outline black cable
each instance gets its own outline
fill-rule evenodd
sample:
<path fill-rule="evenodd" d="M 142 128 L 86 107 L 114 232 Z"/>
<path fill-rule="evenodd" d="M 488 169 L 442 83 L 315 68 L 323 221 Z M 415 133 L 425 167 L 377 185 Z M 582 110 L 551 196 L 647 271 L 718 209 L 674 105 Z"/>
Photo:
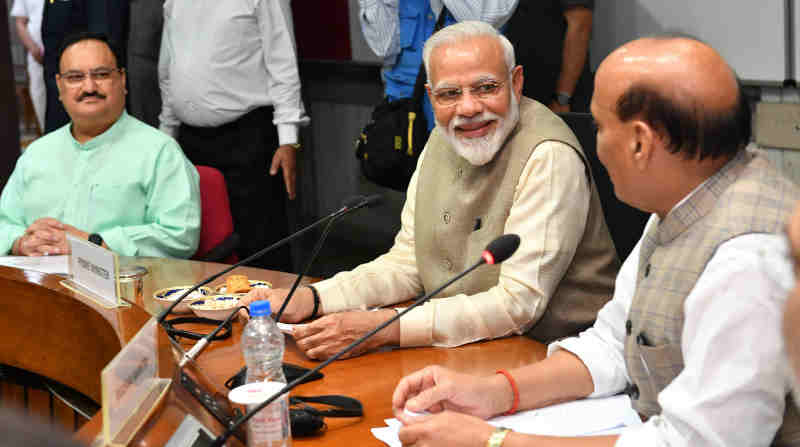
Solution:
<path fill-rule="evenodd" d="M 260 257 L 266 253 L 281 245 L 288 243 L 307 232 L 325 222 L 333 219 L 352 210 L 353 208 L 344 207 L 329 217 L 331 219 L 321 220 L 267 247 L 262 249 L 250 256 L 213 275 L 188 289 L 179 297 L 170 304 L 161 314 L 156 321 L 161 325 L 166 317 L 174 308 L 180 302 L 187 296 L 199 288 L 213 281 L 236 268 Z"/>
<path fill-rule="evenodd" d="M 288 303 L 295 292 L 301 280 L 308 272 L 313 262 L 317 256 L 331 229 L 336 218 L 331 218 L 323 231 L 323 233 L 315 246 L 311 256 L 309 258 L 302 272 L 298 275 L 291 288 L 286 298 L 278 311 L 275 315 L 275 321 L 279 321 Z"/>
<path fill-rule="evenodd" d="M 279 391 L 266 400 L 262 402 L 251 411 L 249 411 L 233 424 L 228 427 L 224 433 L 216 438 L 210 445 L 214 447 L 222 447 L 225 441 L 240 427 L 250 420 L 251 417 L 302 382 L 307 377 L 319 371 L 326 366 L 352 350 L 354 348 L 376 333 L 385 328 L 413 309 L 422 304 L 447 287 L 487 261 L 482 259 L 441 286 L 434 291 L 417 299 L 412 305 L 380 325 L 329 358 L 322 363 L 286 385 Z"/>

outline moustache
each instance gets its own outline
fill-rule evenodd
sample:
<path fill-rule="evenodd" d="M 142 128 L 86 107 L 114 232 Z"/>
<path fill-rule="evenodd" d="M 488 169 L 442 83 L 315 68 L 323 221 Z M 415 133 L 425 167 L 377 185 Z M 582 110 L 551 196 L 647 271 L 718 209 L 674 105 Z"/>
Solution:
<path fill-rule="evenodd" d="M 78 102 L 82 101 L 88 97 L 93 97 L 103 100 L 101 99 L 106 99 L 106 96 L 97 92 L 87 92 L 82 94 L 77 98 Z"/>

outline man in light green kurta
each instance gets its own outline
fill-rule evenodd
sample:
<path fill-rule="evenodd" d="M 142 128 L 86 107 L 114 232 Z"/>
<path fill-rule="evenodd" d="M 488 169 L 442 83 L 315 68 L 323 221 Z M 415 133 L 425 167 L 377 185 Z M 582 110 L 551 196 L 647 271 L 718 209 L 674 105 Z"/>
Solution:
<path fill-rule="evenodd" d="M 115 53 L 101 35 L 78 36 L 63 47 L 57 79 L 61 101 L 72 119 L 71 123 L 38 139 L 25 150 L 0 197 L 0 253 L 23 255 L 68 254 L 67 234 L 91 240 L 121 255 L 189 257 L 196 251 L 200 229 L 200 201 L 197 171 L 172 138 L 130 116 L 124 111 L 125 83 L 124 69 L 117 68 Z"/>

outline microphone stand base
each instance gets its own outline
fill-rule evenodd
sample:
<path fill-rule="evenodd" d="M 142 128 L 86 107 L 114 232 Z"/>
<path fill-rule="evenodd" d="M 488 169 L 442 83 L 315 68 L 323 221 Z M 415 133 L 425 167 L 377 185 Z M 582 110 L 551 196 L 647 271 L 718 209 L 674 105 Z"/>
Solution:
<path fill-rule="evenodd" d="M 229 413 L 226 408 L 219 404 L 216 397 L 204 389 L 183 371 L 180 372 L 180 380 L 181 386 L 185 389 L 215 418 L 226 428 L 230 427 L 234 424 L 236 416 Z M 244 439 L 242 436 L 240 439 Z"/>

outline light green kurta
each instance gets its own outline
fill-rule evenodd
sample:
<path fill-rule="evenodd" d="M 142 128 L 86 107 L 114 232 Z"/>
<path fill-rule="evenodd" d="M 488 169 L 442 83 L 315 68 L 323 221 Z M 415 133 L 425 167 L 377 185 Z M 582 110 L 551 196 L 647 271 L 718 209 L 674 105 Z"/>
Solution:
<path fill-rule="evenodd" d="M 198 245 L 201 215 L 198 174 L 174 139 L 130 116 L 124 111 L 116 123 L 104 133 L 81 145 L 71 134 L 69 124 L 38 139 L 25 150 L 0 197 L 0 253 L 9 253 L 15 240 L 38 218 L 51 217 L 87 232 L 100 234 L 110 249 L 119 254 L 130 256 L 164 256 L 185 258 L 193 255 Z"/>

